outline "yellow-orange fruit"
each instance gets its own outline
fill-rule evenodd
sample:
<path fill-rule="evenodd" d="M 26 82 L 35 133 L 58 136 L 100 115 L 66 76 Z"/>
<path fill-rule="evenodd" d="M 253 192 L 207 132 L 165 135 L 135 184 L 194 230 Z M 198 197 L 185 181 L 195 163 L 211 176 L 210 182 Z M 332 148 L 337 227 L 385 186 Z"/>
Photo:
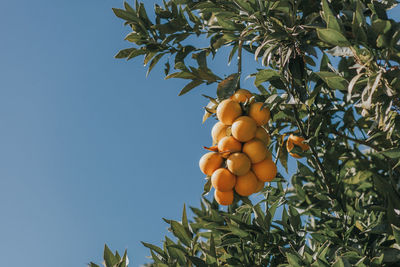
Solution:
<path fill-rule="evenodd" d="M 235 119 L 242 115 L 242 111 L 241 107 L 239 103 L 230 99 L 226 99 L 219 103 L 219 104 L 216 111 L 217 117 L 223 124 L 228 125 L 232 125 Z"/>
<path fill-rule="evenodd" d="M 211 177 L 211 183 L 214 188 L 220 191 L 225 192 L 230 191 L 234 188 L 236 181 L 236 176 L 231 173 L 228 169 L 222 168 L 220 168 L 215 171 L 214 172 Z"/>
<path fill-rule="evenodd" d="M 255 193 L 260 192 L 264 187 L 265 183 L 257 179 L 257 187 L 255 191 Z"/>
<path fill-rule="evenodd" d="M 249 196 L 254 193 L 258 185 L 257 177 L 255 175 L 251 170 L 247 174 L 240 176 L 237 177 L 236 181 L 235 190 L 239 195 L 244 196 Z"/>
<path fill-rule="evenodd" d="M 215 190 L 214 195 L 214 197 L 217 203 L 221 205 L 230 205 L 232 204 L 234 199 L 234 195 L 233 190 L 225 192 L 219 191 L 220 190 Z"/>
<path fill-rule="evenodd" d="M 302 151 L 306 151 L 309 149 L 309 145 L 302 142 L 306 139 L 302 137 L 291 134 L 288 138 L 286 144 L 287 151 L 288 151 L 290 155 L 296 158 L 301 158 L 301 156 L 295 153 L 289 152 L 294 148 L 294 144 L 295 145 L 299 146 L 302 150 Z"/>
<path fill-rule="evenodd" d="M 211 176 L 216 169 L 220 168 L 221 164 L 222 166 L 223 159 L 221 155 L 219 153 L 215 152 L 210 152 L 205 154 L 200 158 L 199 165 L 201 171 L 208 176 Z"/>
<path fill-rule="evenodd" d="M 263 182 L 269 182 L 273 180 L 276 176 L 277 172 L 277 168 L 275 163 L 270 159 L 266 159 L 258 163 L 252 165 L 252 170 L 258 179 Z"/>
<path fill-rule="evenodd" d="M 231 97 L 231 99 L 237 102 L 242 103 L 246 103 L 244 102 L 249 101 L 252 96 L 253 96 L 251 92 L 245 89 L 238 89 Z"/>
<path fill-rule="evenodd" d="M 233 122 L 231 130 L 232 132 L 232 136 L 236 139 L 241 142 L 245 142 L 249 141 L 254 138 L 256 133 L 257 127 L 255 120 L 248 116 L 240 116 Z"/>
<path fill-rule="evenodd" d="M 269 121 L 270 117 L 270 110 L 267 108 L 266 107 L 262 108 L 263 104 L 262 102 L 257 102 L 252 104 L 251 103 L 249 110 L 249 116 L 253 118 L 256 122 L 258 126 L 260 126 L 264 125 Z"/>
<path fill-rule="evenodd" d="M 250 171 L 251 166 L 251 162 L 247 155 L 243 153 L 238 152 L 230 155 L 227 159 L 226 163 L 229 170 L 230 171 L 235 175 L 243 175 Z"/>
<path fill-rule="evenodd" d="M 263 160 L 270 154 L 266 147 L 266 145 L 261 141 L 257 139 L 253 139 L 248 142 L 244 143 L 243 147 L 243 151 L 250 159 L 253 164 L 259 162 Z"/>
<path fill-rule="evenodd" d="M 267 145 L 269 145 L 270 141 L 270 137 L 267 131 L 262 127 L 257 127 L 256 134 L 255 133 L 255 138 L 260 140 L 266 144 Z"/>
<path fill-rule="evenodd" d="M 213 127 L 211 132 L 212 138 L 214 143 L 218 143 L 223 137 L 227 136 L 227 128 L 228 130 L 229 126 L 225 125 L 221 122 L 217 122 Z"/>
<path fill-rule="evenodd" d="M 223 157 L 228 157 L 230 153 L 239 152 L 240 152 L 242 148 L 242 144 L 232 136 L 225 136 L 227 137 L 223 137 L 218 143 L 218 150 L 221 154 L 222 152 Z"/>

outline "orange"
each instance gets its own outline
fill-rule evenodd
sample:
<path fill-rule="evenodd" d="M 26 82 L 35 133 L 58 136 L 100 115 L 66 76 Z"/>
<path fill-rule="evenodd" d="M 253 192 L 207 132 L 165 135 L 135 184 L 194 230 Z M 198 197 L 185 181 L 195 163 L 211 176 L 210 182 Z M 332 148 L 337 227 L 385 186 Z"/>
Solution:
<path fill-rule="evenodd" d="M 268 157 L 270 157 L 270 154 L 266 147 L 266 145 L 261 141 L 257 139 L 253 139 L 248 142 L 244 143 L 243 147 L 243 151 L 250 159 L 253 164 L 261 161 Z"/>
<path fill-rule="evenodd" d="M 251 92 L 245 89 L 238 89 L 231 97 L 231 99 L 237 102 L 242 103 L 246 103 L 244 102 L 249 101 L 252 96 L 253 96 Z"/>
<path fill-rule="evenodd" d="M 223 124 L 228 125 L 232 125 L 235 119 L 242 115 L 242 111 L 241 107 L 239 103 L 230 99 L 226 99 L 219 103 L 219 104 L 216 111 L 217 117 Z"/>
<path fill-rule="evenodd" d="M 244 196 L 249 196 L 254 193 L 257 188 L 258 184 L 257 178 L 253 172 L 249 171 L 247 174 L 240 176 L 237 177 L 236 181 L 235 190 L 239 195 Z"/>
<path fill-rule="evenodd" d="M 260 192 L 264 187 L 265 183 L 257 179 L 257 187 L 255 191 L 255 193 Z"/>
<path fill-rule="evenodd" d="M 230 153 L 239 152 L 240 152 L 242 148 L 242 144 L 232 136 L 225 136 L 227 137 L 223 137 L 218 143 L 218 150 L 225 158 L 229 156 Z"/>
<path fill-rule="evenodd" d="M 231 173 L 228 169 L 222 168 L 220 168 L 215 171 L 214 172 L 211 177 L 211 183 L 214 188 L 220 191 L 224 192 L 231 191 L 234 187 L 236 183 L 236 176 Z"/>
<path fill-rule="evenodd" d="M 214 143 L 218 143 L 220 139 L 221 139 L 226 136 L 227 136 L 227 128 L 228 130 L 229 126 L 225 125 L 221 122 L 217 122 L 213 127 L 211 132 L 212 138 Z"/>
<path fill-rule="evenodd" d="M 277 168 L 275 163 L 270 159 L 266 159 L 258 163 L 252 165 L 252 170 L 255 174 L 258 179 L 263 182 L 269 182 L 273 180 L 276 176 L 277 172 Z"/>
<path fill-rule="evenodd" d="M 260 140 L 266 144 L 264 145 L 267 145 L 268 146 L 270 142 L 270 136 L 266 130 L 262 127 L 257 127 L 256 134 L 255 133 L 255 138 Z"/>
<path fill-rule="evenodd" d="M 258 102 L 251 104 L 249 110 L 249 116 L 253 118 L 256 122 L 258 126 L 266 125 L 270 118 L 270 110 L 267 108 L 266 107 L 262 108 L 263 104 L 262 102 Z"/>
<path fill-rule="evenodd" d="M 236 139 L 241 142 L 245 142 L 249 141 L 254 138 L 256 133 L 257 127 L 255 120 L 248 116 L 242 116 L 240 117 L 239 117 L 233 122 L 231 132 L 232 130 L 232 136 Z"/>
<path fill-rule="evenodd" d="M 294 144 L 295 145 L 299 146 L 302 150 L 302 151 L 306 151 L 309 149 L 309 145 L 302 142 L 305 140 L 303 137 L 293 135 L 291 133 L 287 140 L 286 145 L 287 151 L 288 151 L 290 155 L 296 158 L 301 158 L 301 156 L 295 153 L 289 152 L 294 148 Z"/>
<path fill-rule="evenodd" d="M 215 189 L 214 196 L 214 197 L 217 203 L 221 205 L 230 205 L 232 204 L 234 199 L 234 195 L 233 190 L 225 192 L 220 191 L 216 190 Z"/>
<path fill-rule="evenodd" d="M 230 155 L 227 159 L 226 163 L 228 168 L 233 174 L 238 175 L 243 175 L 250 171 L 251 166 L 251 162 L 249 158 L 243 153 L 238 152 Z"/>
<path fill-rule="evenodd" d="M 215 170 L 219 168 L 222 164 L 223 160 L 222 156 L 218 153 L 216 152 L 209 152 L 202 156 L 199 162 L 199 166 L 201 171 L 208 176 L 211 176 Z"/>

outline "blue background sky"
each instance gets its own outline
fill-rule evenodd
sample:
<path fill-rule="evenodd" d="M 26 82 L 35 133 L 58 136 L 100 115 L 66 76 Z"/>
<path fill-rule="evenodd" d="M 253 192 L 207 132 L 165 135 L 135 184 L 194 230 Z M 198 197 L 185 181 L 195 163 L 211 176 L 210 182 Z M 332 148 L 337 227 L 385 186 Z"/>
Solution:
<path fill-rule="evenodd" d="M 204 152 L 201 147 L 211 143 L 210 131 L 213 120 L 202 125 L 203 106 L 208 102 L 199 95 L 203 93 L 214 95 L 215 87 L 202 87 L 182 97 L 176 96 L 186 81 L 163 79 L 161 66 L 155 68 L 146 80 L 141 58 L 128 62 L 112 58 L 118 50 L 130 46 L 122 39 L 129 31 L 112 13 L 111 7 L 122 7 L 122 1 L 109 0 L 97 1 L 92 0 L 80 1 L 21 0 L 1 2 L 0 15 L 0 151 L 0 266 L 84 266 L 92 260 L 100 263 L 104 244 L 122 252 L 127 247 L 132 267 L 147 262 L 148 250 L 141 245 L 140 241 L 159 244 L 167 232 L 167 226 L 161 218 L 180 219 L 183 205 L 198 206 L 204 182 L 203 176 L 198 167 L 198 160 Z M 233 65 L 228 69 L 223 54 L 212 64 L 220 76 L 234 72 Z M 243 68 L 250 73 L 255 66 L 250 60 Z M 150 10 L 156 1 L 144 1 Z M 252 79 L 244 83 L 245 88 L 252 88 Z"/>

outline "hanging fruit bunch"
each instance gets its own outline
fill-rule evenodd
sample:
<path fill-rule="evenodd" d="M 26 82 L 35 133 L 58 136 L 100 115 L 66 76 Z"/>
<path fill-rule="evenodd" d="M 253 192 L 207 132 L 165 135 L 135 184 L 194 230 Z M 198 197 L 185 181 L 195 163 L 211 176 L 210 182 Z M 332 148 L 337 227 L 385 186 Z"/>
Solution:
<path fill-rule="evenodd" d="M 271 138 L 264 127 L 270 119 L 270 112 L 268 108 L 263 106 L 263 102 L 254 102 L 254 97 L 248 90 L 242 89 L 238 89 L 231 97 L 220 102 L 216 109 L 216 116 L 218 121 L 213 127 L 211 133 L 213 141 L 213 146 L 207 149 L 212 151 L 205 154 L 200 160 L 199 164 L 201 171 L 211 179 L 211 185 L 215 189 L 214 196 L 215 200 L 221 205 L 229 205 L 233 203 L 235 193 L 240 196 L 247 197 L 254 193 L 258 192 L 264 188 L 264 183 L 272 181 L 275 177 L 277 173 L 277 168 L 268 149 L 268 145 Z"/>

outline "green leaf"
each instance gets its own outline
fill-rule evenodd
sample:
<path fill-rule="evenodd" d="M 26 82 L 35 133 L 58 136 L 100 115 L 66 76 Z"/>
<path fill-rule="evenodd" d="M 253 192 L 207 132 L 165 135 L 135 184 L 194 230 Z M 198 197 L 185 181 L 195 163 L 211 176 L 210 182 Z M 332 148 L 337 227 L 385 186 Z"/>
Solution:
<path fill-rule="evenodd" d="M 175 236 L 184 244 L 189 247 L 190 247 L 191 241 L 191 239 L 186 232 L 185 228 L 179 222 L 175 221 L 171 221 L 171 228 Z"/>
<path fill-rule="evenodd" d="M 322 6 L 323 14 L 322 12 L 323 17 L 326 22 L 328 26 L 328 28 L 333 29 L 337 31 L 340 31 L 340 26 L 338 22 L 330 8 L 328 2 L 325 0 L 322 1 Z"/>
<path fill-rule="evenodd" d="M 280 77 L 278 72 L 274 70 L 269 69 L 265 69 L 260 71 L 256 74 L 256 78 L 254 84 L 257 86 L 261 85 L 262 83 L 267 81 L 279 79 Z"/>
<path fill-rule="evenodd" d="M 349 184 L 359 184 L 367 179 L 373 175 L 374 174 L 370 171 L 368 170 L 361 170 L 363 171 L 358 171 L 356 175 L 349 178 L 343 181 L 346 183 Z"/>
<path fill-rule="evenodd" d="M 113 8 L 112 9 L 116 16 L 120 18 L 128 21 L 137 22 L 138 20 L 138 19 L 135 13 L 132 13 L 121 9 Z"/>
<path fill-rule="evenodd" d="M 119 262 L 112 252 L 108 247 L 106 244 L 104 248 L 104 252 L 103 256 L 106 266 L 107 267 L 112 267 Z"/>
<path fill-rule="evenodd" d="M 248 4 L 246 0 L 234 0 L 235 3 L 240 7 L 241 7 L 242 10 L 248 12 L 254 12 L 254 9 L 252 8 L 250 4 Z"/>
<path fill-rule="evenodd" d="M 203 82 L 202 80 L 196 79 L 194 80 L 189 83 L 182 89 L 178 95 L 180 96 L 187 93 L 188 92 L 198 86 L 202 84 Z"/>
<path fill-rule="evenodd" d="M 125 58 L 129 57 L 132 53 L 140 53 L 137 51 L 143 51 L 143 55 L 145 52 L 142 50 L 141 50 L 134 48 L 129 48 L 127 49 L 123 49 L 118 52 L 115 56 L 115 58 L 122 59 L 120 58 Z"/>
<path fill-rule="evenodd" d="M 303 264 L 301 258 L 294 254 L 290 253 L 286 253 L 286 257 L 290 266 L 303 266 Z"/>
<path fill-rule="evenodd" d="M 286 143 L 283 143 L 280 149 L 278 157 L 280 162 L 285 169 L 286 173 L 288 173 L 288 153 L 286 149 Z"/>
<path fill-rule="evenodd" d="M 196 266 L 199 267 L 208 267 L 208 266 L 205 261 L 204 261 L 201 259 L 197 257 L 187 255 L 186 257 Z"/>
<path fill-rule="evenodd" d="M 230 75 L 229 76 L 218 84 L 217 90 L 217 94 L 218 98 L 223 99 L 230 97 L 234 92 L 238 84 L 238 79 L 241 77 L 236 73 Z"/>
<path fill-rule="evenodd" d="M 393 231 L 393 234 L 395 238 L 397 244 L 400 245 L 400 228 L 392 224 L 391 226 Z"/>
<path fill-rule="evenodd" d="M 390 158 L 395 159 L 400 158 L 400 148 L 392 148 L 394 149 L 390 149 L 380 152 L 380 153 Z"/>
<path fill-rule="evenodd" d="M 317 34 L 319 38 L 320 39 L 325 42 L 332 45 L 339 46 L 344 46 L 342 47 L 350 46 L 350 42 L 348 41 L 344 35 L 336 30 L 332 29 L 319 29 L 321 28 L 317 29 Z"/>
<path fill-rule="evenodd" d="M 166 257 L 166 255 L 164 251 L 162 249 L 155 245 L 149 243 L 143 242 L 141 242 L 144 246 L 154 251 L 164 258 Z"/>
<path fill-rule="evenodd" d="M 340 76 L 332 72 L 327 72 L 323 71 L 322 72 L 318 72 L 314 73 L 316 74 L 331 88 L 335 90 L 345 91 L 347 92 L 348 83 L 347 80 L 346 80 Z"/>
<path fill-rule="evenodd" d="M 250 234 L 248 232 L 241 229 L 231 224 L 228 224 L 229 229 L 230 229 L 232 234 L 235 235 L 236 235 L 242 238 L 246 237 Z"/>
<path fill-rule="evenodd" d="M 159 53 L 159 54 L 155 56 L 152 60 L 149 65 L 148 72 L 147 70 L 146 76 L 148 76 L 151 71 L 155 66 L 157 63 L 162 57 L 163 55 L 164 57 L 165 53 Z"/>
<path fill-rule="evenodd" d="M 183 72 L 178 72 L 172 73 L 166 76 L 165 79 L 175 78 L 188 79 L 193 79 L 197 77 L 191 73 L 186 71 L 181 71 Z"/>

